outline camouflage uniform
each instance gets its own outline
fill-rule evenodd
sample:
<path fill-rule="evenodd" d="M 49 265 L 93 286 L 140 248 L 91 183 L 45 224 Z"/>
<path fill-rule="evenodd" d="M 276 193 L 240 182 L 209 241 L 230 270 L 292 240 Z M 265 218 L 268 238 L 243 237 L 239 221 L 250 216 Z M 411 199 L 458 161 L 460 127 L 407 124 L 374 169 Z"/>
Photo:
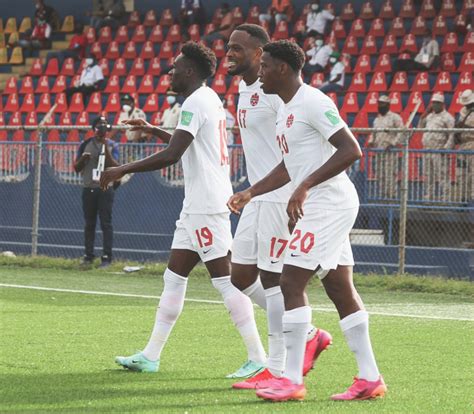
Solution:
<path fill-rule="evenodd" d="M 385 152 L 377 152 L 372 154 L 375 158 L 375 165 L 374 167 L 375 177 L 378 183 L 378 196 L 387 199 L 395 199 L 398 193 L 397 188 L 399 167 L 398 163 L 399 157 L 399 151 L 387 151 Z M 368 144 L 372 144 L 373 148 L 386 149 L 392 146 L 402 145 L 404 137 L 402 133 L 378 132 L 369 137 Z M 386 128 L 404 128 L 403 121 L 399 114 L 389 111 L 384 115 L 378 114 L 372 127 L 381 129 Z"/>
<path fill-rule="evenodd" d="M 425 178 L 424 193 L 424 198 L 428 200 L 435 200 L 436 194 L 436 185 L 438 182 L 440 193 L 448 202 L 451 191 L 450 182 L 450 158 L 447 154 L 433 153 L 425 153 L 423 156 L 423 174 Z M 454 149 L 454 137 L 453 133 L 437 132 L 425 132 L 422 138 L 423 148 L 429 150 Z M 454 128 L 455 121 L 453 116 L 449 114 L 445 109 L 439 113 L 432 112 L 420 121 L 420 127 L 432 129 L 441 128 Z"/>
<path fill-rule="evenodd" d="M 474 179 L 473 181 L 474 168 L 473 164 L 474 160 L 474 155 L 470 154 L 461 154 L 457 156 L 456 165 L 456 201 L 472 201 L 474 197 Z M 461 132 L 457 134 L 456 141 L 459 150 L 467 150 L 474 151 L 474 111 L 468 112 L 467 108 L 463 107 L 460 113 L 459 121 L 463 121 L 463 128 L 472 128 L 472 131 L 468 132 Z"/>

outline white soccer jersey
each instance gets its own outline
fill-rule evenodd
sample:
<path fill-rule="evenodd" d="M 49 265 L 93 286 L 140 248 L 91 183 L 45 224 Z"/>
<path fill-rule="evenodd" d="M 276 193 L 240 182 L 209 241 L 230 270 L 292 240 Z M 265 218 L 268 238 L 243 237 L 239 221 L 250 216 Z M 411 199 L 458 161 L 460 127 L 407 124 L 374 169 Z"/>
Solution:
<path fill-rule="evenodd" d="M 242 80 L 239 85 L 239 95 L 237 119 L 239 126 L 246 162 L 248 178 L 251 186 L 262 179 L 282 161 L 282 154 L 275 140 L 276 130 L 276 119 L 279 108 L 283 105 L 283 101 L 276 95 L 265 95 L 260 87 L 262 83 L 258 80 L 249 86 Z M 252 201 L 288 202 L 292 192 L 292 186 L 290 182 L 285 186 L 273 192 L 257 197 Z"/>
<path fill-rule="evenodd" d="M 299 89 L 291 101 L 281 107 L 277 120 L 277 141 L 283 154 L 285 164 L 294 186 L 297 186 L 311 174 L 318 169 L 335 153 L 336 149 L 327 141 L 333 134 L 347 125 L 341 118 L 335 105 L 329 97 L 320 91 L 304 83 Z M 357 207 L 359 202 L 356 190 L 346 173 L 342 172 L 336 176 L 317 186 L 310 189 L 306 203 L 315 203 L 316 207 L 331 210 L 339 210 Z"/>
<path fill-rule="evenodd" d="M 206 86 L 202 86 L 191 94 L 184 102 L 182 106 L 178 124 L 176 128 L 186 131 L 194 136 L 194 140 L 182 156 L 182 161 L 185 185 L 185 198 L 183 202 L 183 212 L 189 214 L 214 214 L 228 212 L 226 204 L 233 192 L 229 174 L 229 160 L 227 148 L 226 123 L 226 115 L 221 101 L 216 93 Z"/>

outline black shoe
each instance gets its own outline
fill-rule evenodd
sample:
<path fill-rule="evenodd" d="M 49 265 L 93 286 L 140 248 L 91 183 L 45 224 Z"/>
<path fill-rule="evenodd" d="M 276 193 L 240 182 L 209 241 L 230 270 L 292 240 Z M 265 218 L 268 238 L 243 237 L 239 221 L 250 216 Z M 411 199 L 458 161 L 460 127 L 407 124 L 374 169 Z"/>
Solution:
<path fill-rule="evenodd" d="M 94 259 L 94 257 L 86 256 L 85 256 L 81 259 L 80 266 L 83 267 L 88 267 L 92 266 Z"/>
<path fill-rule="evenodd" d="M 107 267 L 111 265 L 112 260 L 110 256 L 105 255 L 101 257 L 101 263 L 99 267 L 102 268 L 103 268 Z"/>

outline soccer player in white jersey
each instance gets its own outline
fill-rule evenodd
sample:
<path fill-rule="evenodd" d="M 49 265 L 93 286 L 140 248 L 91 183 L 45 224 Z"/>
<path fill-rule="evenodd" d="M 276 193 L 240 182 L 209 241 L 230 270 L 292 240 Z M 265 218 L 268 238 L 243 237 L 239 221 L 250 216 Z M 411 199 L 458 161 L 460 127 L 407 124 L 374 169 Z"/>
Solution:
<path fill-rule="evenodd" d="M 131 370 L 145 372 L 156 372 L 159 368 L 160 355 L 172 329 L 183 308 L 188 277 L 192 269 L 202 260 L 210 273 L 213 285 L 221 294 L 232 319 L 243 338 L 249 352 L 261 341 L 255 323 L 251 300 L 231 284 L 229 252 L 232 241 L 229 213 L 226 203 L 232 192 L 229 170 L 225 121 L 226 117 L 221 101 L 216 93 L 205 85 L 205 80 L 214 73 L 217 59 L 211 50 L 200 44 L 189 42 L 184 44 L 171 72 L 171 83 L 173 90 L 186 98 L 182 106 L 177 128 L 172 135 L 141 120 L 128 121 L 128 125 L 134 125 L 133 129 L 155 134 L 169 143 L 167 148 L 144 159 L 105 170 L 100 181 L 102 188 L 107 188 L 107 184 L 127 174 L 161 169 L 182 160 L 185 184 L 185 196 L 181 213 L 176 225 L 168 266 L 164 274 L 164 287 L 157 311 L 155 323 L 149 342 L 142 351 L 129 357 L 117 357 L 115 362 Z M 249 360 L 255 357 L 250 353 Z M 265 354 L 262 348 L 259 353 Z"/>
<path fill-rule="evenodd" d="M 266 380 L 282 376 L 286 357 L 286 350 L 283 338 L 282 318 L 284 311 L 283 297 L 279 284 L 280 275 L 283 267 L 283 259 L 290 236 L 286 207 L 293 190 L 290 183 L 275 191 L 255 198 L 245 207 L 239 221 L 232 248 L 232 282 L 267 312 L 269 354 L 265 369 L 247 380 L 233 384 L 234 388 L 241 389 L 256 388 L 264 385 Z M 263 178 L 282 161 L 282 155 L 275 138 L 277 112 L 283 104 L 278 95 L 267 95 L 262 90 L 258 75 L 260 60 L 264 45 L 270 42 L 268 34 L 260 25 L 244 24 L 237 27 L 231 35 L 228 44 L 229 74 L 243 76 L 239 86 L 239 95 L 237 116 L 246 162 L 247 173 L 250 184 L 254 184 Z M 304 376 L 313 366 L 314 362 L 321 352 L 331 344 L 331 337 L 326 331 L 311 328 L 308 334 L 303 372 Z"/>
<path fill-rule="evenodd" d="M 308 282 L 315 273 L 319 276 L 328 295 L 335 305 L 340 317 L 340 326 L 357 361 L 359 372 L 352 385 L 344 393 L 331 396 L 332 400 L 350 400 L 367 399 L 385 395 L 386 387 L 377 367 L 369 338 L 368 315 L 354 286 L 352 278 L 353 260 L 349 238 L 349 234 L 357 216 L 359 203 L 356 191 L 345 171 L 353 162 L 361 157 L 361 150 L 356 140 L 340 116 L 332 100 L 320 91 L 302 82 L 301 72 L 305 59 L 304 52 L 294 43 L 287 41 L 278 41 L 264 46 L 259 75 L 264 93 L 277 93 L 284 103 L 277 117 L 276 138 L 283 155 L 283 161 L 266 177 L 246 190 L 231 197 L 228 204 L 232 211 L 239 210 L 254 197 L 273 191 L 292 181 L 295 189 L 288 203 L 287 212 L 290 218 L 296 222 L 284 261 L 284 265 L 280 283 L 285 303 L 283 326 L 287 357 L 283 378 L 270 380 L 266 388 L 256 390 L 258 397 L 274 401 L 303 400 L 306 394 L 302 372 L 306 335 L 312 314 L 305 292 Z"/>

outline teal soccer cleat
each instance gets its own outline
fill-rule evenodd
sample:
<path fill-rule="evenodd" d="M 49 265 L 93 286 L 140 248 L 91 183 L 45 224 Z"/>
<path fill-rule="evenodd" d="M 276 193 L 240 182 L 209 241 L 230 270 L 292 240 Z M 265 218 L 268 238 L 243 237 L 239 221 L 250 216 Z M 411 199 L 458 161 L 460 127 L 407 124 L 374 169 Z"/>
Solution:
<path fill-rule="evenodd" d="M 248 361 L 244 363 L 242 367 L 241 367 L 235 372 L 226 376 L 226 378 L 248 378 L 252 377 L 256 374 L 265 369 L 265 366 L 259 363 L 253 362 L 255 361 L 248 360 Z"/>
<path fill-rule="evenodd" d="M 155 361 L 151 361 L 144 357 L 141 352 L 128 357 L 117 356 L 114 361 L 119 365 L 125 368 L 133 371 L 151 373 L 157 372 L 159 370 L 159 366 L 160 360 Z"/>

